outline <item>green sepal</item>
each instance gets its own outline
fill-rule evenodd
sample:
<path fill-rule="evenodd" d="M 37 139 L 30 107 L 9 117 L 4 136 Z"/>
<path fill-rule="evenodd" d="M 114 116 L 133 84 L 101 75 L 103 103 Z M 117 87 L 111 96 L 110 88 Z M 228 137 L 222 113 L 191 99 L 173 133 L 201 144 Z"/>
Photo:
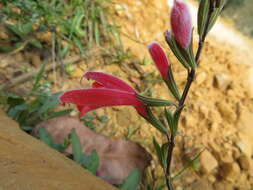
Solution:
<path fill-rule="evenodd" d="M 179 101 L 181 97 L 180 93 L 179 92 L 178 87 L 174 79 L 173 73 L 170 65 L 168 73 L 168 80 L 165 80 L 165 82 L 173 96 Z"/>
<path fill-rule="evenodd" d="M 176 105 L 171 101 L 165 100 L 152 98 L 143 96 L 139 94 L 136 94 L 137 98 L 147 106 L 169 106 Z"/>
<path fill-rule="evenodd" d="M 198 11 L 198 33 L 201 38 L 203 37 L 207 22 L 208 18 L 209 11 L 210 7 L 210 0 L 201 0 L 200 3 Z"/>
<path fill-rule="evenodd" d="M 157 129 L 163 134 L 167 134 L 167 130 L 168 131 L 164 126 L 153 114 L 150 108 L 148 107 L 147 106 L 146 110 L 148 114 L 148 117 L 144 117 L 149 123 Z"/>
<path fill-rule="evenodd" d="M 189 69 L 189 67 L 194 68 L 192 69 L 196 68 L 196 64 L 195 61 L 194 56 L 191 55 L 190 46 L 191 48 L 192 44 L 192 40 L 189 48 L 185 49 L 180 46 L 177 42 L 173 34 L 172 33 L 169 39 L 166 38 L 166 40 L 174 54 L 185 68 Z"/>
<path fill-rule="evenodd" d="M 166 41 L 173 53 L 177 58 L 180 63 L 187 69 L 189 69 L 190 66 L 188 64 L 186 60 L 182 55 L 180 52 L 180 51 L 173 35 L 171 34 L 170 33 L 170 37 L 165 37 Z"/>
<path fill-rule="evenodd" d="M 191 36 L 191 40 L 188 50 L 187 49 L 188 53 L 189 59 L 192 65 L 194 65 L 194 68 L 197 67 L 197 63 L 196 63 L 194 54 L 193 49 L 193 35 Z M 193 33 L 193 29 L 192 32 Z"/>

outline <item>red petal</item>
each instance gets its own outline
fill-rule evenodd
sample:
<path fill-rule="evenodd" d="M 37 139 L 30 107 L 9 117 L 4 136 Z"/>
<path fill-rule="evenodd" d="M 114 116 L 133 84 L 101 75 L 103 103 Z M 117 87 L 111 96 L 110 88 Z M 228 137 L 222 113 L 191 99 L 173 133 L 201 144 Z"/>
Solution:
<path fill-rule="evenodd" d="M 81 116 L 83 116 L 88 112 L 95 109 L 102 107 L 110 106 L 125 105 L 131 105 L 135 107 L 138 113 L 145 117 L 147 115 L 146 110 L 143 103 L 136 98 L 135 93 L 131 93 L 119 90 L 114 89 L 100 88 L 93 88 L 91 89 L 80 89 L 67 91 L 62 94 L 59 98 L 62 104 L 63 103 L 69 103 L 76 104 L 78 108 L 81 113 Z"/>
<path fill-rule="evenodd" d="M 93 88 L 100 88 L 104 87 L 101 83 L 97 82 L 93 82 L 92 85 Z"/>
<path fill-rule="evenodd" d="M 100 72 L 88 72 L 84 74 L 84 76 L 85 78 L 94 80 L 103 86 L 103 87 L 113 89 L 123 90 L 129 92 L 135 93 L 138 92 L 125 82 L 118 78 L 108 74 Z"/>
<path fill-rule="evenodd" d="M 171 14 L 171 22 L 173 34 L 175 35 L 175 38 L 177 41 L 181 46 L 182 47 L 186 49 L 189 47 L 191 41 L 192 31 L 192 21 L 190 11 L 186 3 L 177 1 L 178 0 L 174 0 L 174 5 Z"/>
<path fill-rule="evenodd" d="M 155 42 L 148 44 L 148 48 L 153 60 L 154 61 L 157 68 L 160 72 L 164 80 L 166 80 L 168 79 L 169 63 L 168 59 L 164 51 L 160 45 L 157 43 Z"/>

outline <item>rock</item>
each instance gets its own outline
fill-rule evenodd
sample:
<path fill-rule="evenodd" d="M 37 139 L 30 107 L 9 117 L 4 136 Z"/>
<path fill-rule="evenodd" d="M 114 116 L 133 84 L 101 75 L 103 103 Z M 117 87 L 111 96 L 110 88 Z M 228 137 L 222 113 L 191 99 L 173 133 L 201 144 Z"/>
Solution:
<path fill-rule="evenodd" d="M 52 149 L 40 141 L 20 130 L 17 124 L 1 112 L 0 113 L 0 157 L 0 166 L 1 170 L 0 175 L 0 189 L 9 190 L 21 190 L 25 189 L 42 190 L 51 190 L 55 189 L 74 190 L 116 190 L 116 188 L 108 184 L 102 180 L 94 176 L 77 164 L 63 155 Z"/>
<path fill-rule="evenodd" d="M 212 172 L 218 165 L 218 163 L 214 156 L 207 150 L 206 150 L 200 155 L 200 159 L 201 167 L 202 171 L 207 174 Z"/>
<path fill-rule="evenodd" d="M 247 95 L 249 98 L 253 98 L 253 68 L 251 65 L 246 72 L 244 76 L 244 81 L 243 79 L 242 84 L 243 85 L 245 92 L 246 90 Z"/>
<path fill-rule="evenodd" d="M 206 80 L 207 76 L 206 72 L 201 72 L 197 74 L 196 79 L 196 84 L 199 85 L 201 84 Z"/>
<path fill-rule="evenodd" d="M 224 149 L 226 150 L 220 149 L 222 150 L 223 150 L 223 151 L 219 153 L 219 160 L 222 162 L 230 163 L 234 162 L 233 155 L 232 151 L 228 149 Z"/>
<path fill-rule="evenodd" d="M 253 142 L 249 141 L 246 137 L 246 136 L 242 138 L 240 138 L 242 139 L 236 142 L 236 146 L 239 148 L 242 153 L 249 157 L 251 157 L 252 153 Z"/>
<path fill-rule="evenodd" d="M 183 118 L 183 122 L 185 126 L 190 128 L 194 127 L 197 123 L 195 122 L 197 122 L 195 118 L 191 115 L 188 115 Z"/>
<path fill-rule="evenodd" d="M 229 182 L 225 181 L 222 181 L 214 184 L 214 189 L 217 190 L 232 190 L 233 188 L 233 184 Z"/>
<path fill-rule="evenodd" d="M 209 130 L 211 130 L 213 132 L 217 131 L 218 128 L 219 130 L 219 124 L 216 122 L 212 122 L 209 126 Z"/>
<path fill-rule="evenodd" d="M 213 190 L 213 189 L 209 183 L 208 185 L 208 181 L 204 180 L 199 180 L 191 184 L 190 189 L 193 190 Z"/>
<path fill-rule="evenodd" d="M 238 162 L 242 170 L 247 170 L 247 171 L 251 170 L 251 165 L 250 158 L 249 157 L 245 155 L 241 155 L 238 159 Z"/>
<path fill-rule="evenodd" d="M 216 74 L 214 77 L 214 86 L 222 90 L 226 90 L 231 83 L 232 81 L 230 77 L 228 75 L 224 74 Z"/>
<path fill-rule="evenodd" d="M 202 115 L 203 114 L 204 117 L 207 118 L 208 118 L 209 110 L 207 106 L 203 104 L 202 103 L 199 107 L 199 111 Z"/>
<path fill-rule="evenodd" d="M 236 179 L 240 173 L 240 169 L 239 165 L 235 162 L 233 163 L 223 163 L 220 170 L 220 175 L 225 179 L 232 182 L 235 180 L 236 180 Z"/>
<path fill-rule="evenodd" d="M 220 102 L 217 104 L 218 110 L 223 118 L 224 119 L 231 123 L 236 121 L 237 117 L 236 113 L 233 110 L 230 105 L 223 101 L 221 102 Z"/>
<path fill-rule="evenodd" d="M 210 183 L 214 183 L 216 181 L 216 177 L 212 175 L 210 175 L 208 176 L 208 180 Z"/>

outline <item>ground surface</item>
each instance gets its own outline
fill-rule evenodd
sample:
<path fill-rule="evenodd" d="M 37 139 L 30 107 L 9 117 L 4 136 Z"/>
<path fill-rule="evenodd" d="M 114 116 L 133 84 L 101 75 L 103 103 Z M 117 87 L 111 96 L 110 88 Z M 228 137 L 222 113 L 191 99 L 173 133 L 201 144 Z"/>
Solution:
<path fill-rule="evenodd" d="M 188 170 L 180 180 L 175 182 L 177 190 L 186 189 L 203 189 L 228 190 L 232 189 L 251 190 L 253 186 L 253 161 L 252 157 L 253 149 L 253 105 L 252 101 L 253 95 L 253 70 L 252 65 L 253 59 L 248 49 L 253 47 L 252 42 L 238 33 L 228 25 L 224 25 L 221 20 L 218 26 L 208 38 L 203 53 L 197 76 L 186 102 L 187 106 L 180 122 L 180 134 L 177 139 L 177 144 L 173 166 L 173 171 L 177 171 L 191 157 L 206 147 L 205 152 L 200 156 L 201 171 Z M 182 88 L 186 75 L 186 73 L 169 51 L 163 39 L 163 33 L 169 26 L 169 8 L 165 0 L 161 1 L 142 0 L 138 1 L 126 0 L 121 0 L 115 5 L 114 21 L 121 26 L 123 34 L 122 39 L 125 48 L 129 48 L 132 53 L 140 59 L 150 59 L 146 46 L 150 41 L 158 41 L 166 48 L 169 53 L 176 79 Z M 89 61 L 82 61 L 76 66 L 75 71 L 69 79 L 63 79 L 57 75 L 58 84 L 54 86 L 54 90 L 79 88 L 89 86 L 88 82 L 84 81 L 80 84 L 80 78 L 85 71 L 92 70 L 107 72 L 126 80 L 140 91 L 146 90 L 155 97 L 166 98 L 170 97 L 155 68 L 152 64 L 139 64 L 134 58 L 130 61 L 117 64 L 106 64 L 99 55 L 95 54 Z M 136 134 L 132 135 L 130 139 L 139 142 L 150 152 L 154 153 L 152 142 L 152 136 L 156 136 L 159 142 L 163 141 L 159 133 L 138 116 L 135 114 L 135 110 L 122 107 L 116 107 L 97 110 L 96 115 L 105 115 L 109 116 L 109 122 L 104 126 L 97 126 L 97 130 L 114 138 L 125 137 L 129 130 L 139 128 Z M 8 58 L 5 62 L 11 64 L 7 66 L 1 63 L 1 81 L 7 81 L 23 72 L 21 68 L 25 68 L 25 64 L 36 66 L 41 62 L 35 52 L 27 53 L 20 52 Z M 54 75 L 49 73 L 49 78 L 54 79 Z M 25 87 L 19 87 L 21 94 Z M 157 176 L 161 176 L 161 172 L 157 172 Z M 155 158 L 154 163 L 158 164 Z"/>

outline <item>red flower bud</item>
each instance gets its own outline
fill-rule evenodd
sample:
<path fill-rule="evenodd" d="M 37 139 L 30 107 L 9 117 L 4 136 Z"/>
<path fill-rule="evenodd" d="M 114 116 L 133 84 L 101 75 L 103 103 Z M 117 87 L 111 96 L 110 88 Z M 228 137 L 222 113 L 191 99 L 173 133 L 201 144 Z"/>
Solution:
<path fill-rule="evenodd" d="M 174 35 L 176 40 L 180 45 L 183 48 L 187 49 L 189 46 L 191 41 L 192 31 L 192 21 L 190 11 L 186 3 L 185 3 L 181 1 L 174 0 L 174 5 L 172 9 L 171 15 L 171 19 L 172 31 Z"/>
<path fill-rule="evenodd" d="M 153 42 L 149 44 L 148 47 L 150 54 L 154 62 L 162 77 L 165 81 L 168 79 L 168 75 L 169 67 L 170 66 L 169 63 L 168 59 L 164 51 L 161 46 L 157 43 L 155 42 Z"/>

